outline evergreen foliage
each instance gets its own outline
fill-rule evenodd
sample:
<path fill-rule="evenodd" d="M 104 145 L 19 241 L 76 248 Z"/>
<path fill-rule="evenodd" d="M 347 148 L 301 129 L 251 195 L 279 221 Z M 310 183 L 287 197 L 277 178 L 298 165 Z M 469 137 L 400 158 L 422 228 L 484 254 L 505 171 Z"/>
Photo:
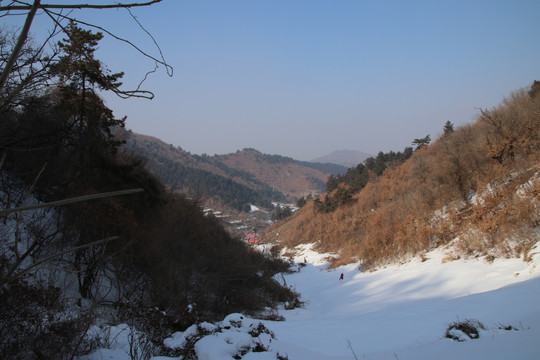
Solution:
<path fill-rule="evenodd" d="M 125 119 L 115 119 L 111 109 L 107 108 L 101 98 L 97 95 L 96 90 L 116 90 L 122 85 L 119 81 L 123 73 L 111 74 L 94 55 L 99 41 L 104 37 L 101 33 L 93 33 L 89 30 L 83 30 L 72 22 L 64 29 L 67 37 L 57 44 L 62 52 L 58 62 L 51 69 L 52 73 L 56 75 L 58 79 L 59 103 L 69 115 L 65 121 L 69 122 L 68 126 L 76 130 L 75 134 L 78 143 L 77 150 L 79 157 L 79 165 L 82 170 L 96 161 L 96 157 L 103 152 L 115 152 L 120 142 L 114 139 L 112 129 L 117 126 L 124 127 Z"/>
<path fill-rule="evenodd" d="M 424 137 L 425 138 L 420 138 L 414 139 L 412 143 L 414 147 L 414 151 L 418 151 L 420 149 L 424 148 L 430 144 L 431 142 L 431 138 L 429 134 Z"/>
<path fill-rule="evenodd" d="M 271 218 L 272 221 L 280 221 L 292 215 L 293 213 L 290 207 L 286 206 L 284 207 L 278 206 L 274 211 Z"/>
<path fill-rule="evenodd" d="M 303 165 L 303 166 L 310 167 L 312 168 L 329 174 L 336 175 L 345 173 L 347 171 L 347 167 L 341 165 L 329 163 L 310 162 L 300 161 L 299 163 Z"/>
<path fill-rule="evenodd" d="M 296 204 L 298 208 L 300 208 L 306 205 L 309 201 L 313 200 L 313 196 L 314 195 L 310 194 L 306 196 L 304 196 L 298 199 Z"/>
<path fill-rule="evenodd" d="M 102 32 L 94 33 L 90 30 L 84 30 L 71 21 L 65 29 L 67 37 L 58 43 L 58 46 L 61 50 L 63 54 L 52 68 L 53 73 L 57 74 L 63 87 L 69 87 L 80 93 L 84 97 L 87 90 L 92 91 L 96 88 L 103 90 L 112 90 L 117 89 L 122 85 L 118 80 L 124 76 L 123 72 L 111 74 L 100 61 L 95 58 L 94 54 L 97 49 L 97 45 L 103 37 Z"/>
<path fill-rule="evenodd" d="M 382 175 L 387 168 L 393 168 L 405 162 L 413 153 L 412 148 L 408 147 L 402 152 L 397 152 L 391 151 L 387 153 L 379 152 L 377 157 L 371 157 L 365 160 L 364 164 L 359 164 L 355 167 L 349 169 L 344 175 L 330 176 L 326 184 L 326 194 L 324 199 L 320 197 L 315 200 L 315 205 L 318 210 L 324 212 L 331 212 L 336 210 L 339 206 L 350 203 L 353 199 L 353 195 L 357 193 L 361 190 L 371 181 Z"/>
<path fill-rule="evenodd" d="M 155 153 L 151 154 L 152 150 L 140 146 L 137 151 L 150 159 L 147 164 L 148 169 L 162 181 L 173 189 L 179 190 L 193 198 L 201 200 L 216 197 L 234 209 L 244 211 L 244 204 L 253 204 L 261 207 L 272 208 L 271 201 L 285 201 L 285 195 L 256 180 L 251 174 L 227 167 L 216 161 L 211 164 L 221 167 L 225 173 L 232 177 L 246 180 L 257 185 L 257 189 L 253 189 L 229 178 L 198 168 L 182 165 Z M 200 156 L 196 158 L 202 162 L 211 162 L 211 158 Z"/>
<path fill-rule="evenodd" d="M 357 192 L 363 188 L 371 178 L 379 176 L 388 168 L 392 168 L 398 166 L 411 157 L 413 152 L 411 147 L 407 147 L 401 152 L 390 151 L 387 153 L 379 152 L 376 157 L 370 157 L 364 161 L 364 164 L 359 164 L 355 167 L 349 169 L 344 175 L 330 176 L 326 185 L 326 192 L 331 192 L 341 184 L 347 185 L 351 187 L 353 192 Z"/>
<path fill-rule="evenodd" d="M 451 135 L 454 131 L 454 124 L 449 121 L 447 121 L 444 126 L 443 131 L 443 138 L 445 138 Z"/>

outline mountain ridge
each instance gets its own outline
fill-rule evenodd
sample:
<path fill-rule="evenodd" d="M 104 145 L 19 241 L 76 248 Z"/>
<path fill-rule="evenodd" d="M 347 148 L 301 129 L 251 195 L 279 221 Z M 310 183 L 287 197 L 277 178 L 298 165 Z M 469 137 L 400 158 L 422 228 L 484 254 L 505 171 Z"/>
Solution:
<path fill-rule="evenodd" d="M 353 167 L 357 165 L 373 155 L 357 150 L 352 150 L 345 149 L 341 150 L 336 150 L 326 155 L 321 156 L 316 158 L 311 161 L 313 162 L 330 163 L 349 167 Z"/>
<path fill-rule="evenodd" d="M 292 202 L 304 196 L 323 193 L 328 176 L 346 171 L 345 167 L 334 164 L 304 162 L 280 155 L 269 155 L 252 148 L 247 148 L 228 154 L 210 156 L 206 155 L 196 155 L 167 143 L 155 137 L 127 130 L 123 135 L 127 149 L 147 159 L 146 167 L 171 188 L 190 195 L 210 199 L 219 198 L 220 202 L 240 210 L 248 203 L 269 208 L 274 201 L 285 201 Z"/>

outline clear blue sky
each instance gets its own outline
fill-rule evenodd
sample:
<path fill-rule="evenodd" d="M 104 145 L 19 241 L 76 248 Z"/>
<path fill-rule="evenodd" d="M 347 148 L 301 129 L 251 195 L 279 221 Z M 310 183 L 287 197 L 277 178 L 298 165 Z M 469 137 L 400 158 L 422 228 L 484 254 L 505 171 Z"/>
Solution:
<path fill-rule="evenodd" d="M 150 7 L 134 9 L 133 13 L 158 42 L 168 63 L 174 67 L 174 76 L 170 79 L 162 68 L 147 81 L 145 88 L 155 93 L 155 100 L 120 100 L 107 95 L 107 102 L 117 116 L 128 115 L 127 127 L 137 132 L 154 136 L 193 153 L 224 154 L 250 146 L 267 153 L 309 160 L 340 149 L 353 149 L 375 154 L 379 151 L 401 150 L 415 139 L 429 134 L 436 139 L 448 119 L 457 125 L 473 122 L 480 108 L 492 108 L 511 92 L 540 79 L 540 0 L 363 1 L 358 0 L 164 0 Z M 126 88 L 133 87 L 153 65 L 121 43 L 103 39 L 98 56 L 113 71 L 125 71 Z M 75 14 L 83 20 L 92 21 L 128 39 L 154 55 L 159 53 L 125 10 L 94 11 L 86 10 Z"/>

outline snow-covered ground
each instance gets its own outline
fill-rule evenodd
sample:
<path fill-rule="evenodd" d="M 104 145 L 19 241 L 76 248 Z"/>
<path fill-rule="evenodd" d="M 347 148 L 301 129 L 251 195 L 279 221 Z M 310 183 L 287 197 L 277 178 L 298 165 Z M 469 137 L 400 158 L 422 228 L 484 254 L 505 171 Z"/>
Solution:
<path fill-rule="evenodd" d="M 299 272 L 284 276 L 286 284 L 302 294 L 305 307 L 279 311 L 286 321 L 262 321 L 248 318 L 240 314 L 232 314 L 219 324 L 202 324 L 212 334 L 202 337 L 194 346 L 200 360 L 232 359 L 238 353 L 246 360 L 287 359 L 291 360 L 344 359 L 400 359 L 440 359 L 540 359 L 540 249 L 535 247 L 533 261 L 526 263 L 519 259 L 497 259 L 491 264 L 482 259 L 444 262 L 445 250 L 439 249 L 427 254 L 428 260 L 415 259 L 406 264 L 389 266 L 374 272 L 358 272 L 358 264 L 352 264 L 328 271 L 324 255 L 315 253 L 306 245 L 294 260 L 299 263 L 308 262 L 303 266 L 298 266 Z M 480 321 L 485 328 L 478 339 L 470 339 L 462 333 L 453 332 L 466 341 L 459 342 L 444 337 L 449 324 L 467 320 Z M 100 350 L 86 359 L 129 359 L 121 336 L 116 336 L 117 344 L 111 344 L 112 350 Z M 173 334 L 165 343 L 173 348 L 182 344 L 197 330 L 193 327 L 184 332 Z M 248 334 L 258 327 L 261 322 L 268 331 L 254 336 Z M 257 343 L 269 351 L 253 352 Z M 171 359 L 164 357 L 154 357 L 153 359 Z M 338 280 L 342 272 L 345 279 Z"/>

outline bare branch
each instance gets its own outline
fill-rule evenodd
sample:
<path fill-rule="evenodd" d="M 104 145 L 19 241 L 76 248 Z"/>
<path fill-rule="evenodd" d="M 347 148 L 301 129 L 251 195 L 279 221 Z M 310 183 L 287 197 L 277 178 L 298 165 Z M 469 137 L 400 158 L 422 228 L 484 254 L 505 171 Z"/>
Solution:
<path fill-rule="evenodd" d="M 50 44 L 52 39 L 60 33 L 62 30 L 56 23 L 40 46 L 34 49 L 31 44 L 26 43 L 20 51 L 9 73 L 3 73 L 2 75 L 7 77 L 6 81 L 0 88 L 2 90 L 0 94 L 0 111 L 4 111 L 10 107 L 17 106 L 17 99 L 24 96 L 28 93 L 36 93 L 41 89 L 48 87 L 51 76 L 49 70 L 50 66 L 55 60 L 59 52 L 53 45 L 53 54 L 44 56 L 45 47 Z M 10 51 L 7 47 L 4 51 L 8 51 L 12 54 L 7 57 L 8 53 L 3 54 L 3 59 L 11 57 L 14 51 Z M 26 41 L 30 41 L 31 37 L 28 36 Z"/>
<path fill-rule="evenodd" d="M 82 4 L 63 5 L 59 4 L 48 4 L 38 5 L 42 9 L 100 9 L 123 8 L 131 8 L 135 7 L 148 6 L 157 3 L 161 2 L 163 0 L 152 0 L 154 1 L 140 2 L 131 3 L 123 4 L 104 4 L 100 5 Z M 33 5 L 10 5 L 6 6 L 0 6 L 0 11 L 11 11 L 18 10 L 16 11 L 30 10 Z"/>
<path fill-rule="evenodd" d="M 84 201 L 107 197 L 126 195 L 145 191 L 141 188 L 136 188 L 134 189 L 130 189 L 97 194 L 87 195 L 46 203 L 39 204 L 16 208 L 0 210 L 0 215 L 3 215 L 15 212 L 31 210 L 48 207 L 53 207 Z"/>
<path fill-rule="evenodd" d="M 16 45 L 0 77 L 0 90 L 3 88 L 13 67 L 26 40 L 34 17 L 40 4 L 40 0 L 35 0 L 31 7 L 26 19 L 22 30 L 20 34 Z"/>
<path fill-rule="evenodd" d="M 129 8 L 127 9 L 126 9 L 135 22 L 136 22 L 143 31 L 147 33 L 147 35 L 151 38 L 159 52 L 164 65 L 166 66 L 167 73 L 169 76 L 173 76 L 173 68 L 167 65 L 162 51 L 159 45 L 153 36 L 139 21 L 133 14 Z"/>
<path fill-rule="evenodd" d="M 79 250 L 93 246 L 103 244 L 115 240 L 119 239 L 118 235 L 104 239 L 100 240 L 94 242 L 71 248 L 67 250 L 52 255 L 31 265 L 27 268 L 23 270 L 19 273 L 14 275 L 13 273 L 18 268 L 13 267 L 0 282 L 0 289 L 7 284 L 12 281 L 34 270 L 39 266 L 56 258 L 63 255 Z"/>

